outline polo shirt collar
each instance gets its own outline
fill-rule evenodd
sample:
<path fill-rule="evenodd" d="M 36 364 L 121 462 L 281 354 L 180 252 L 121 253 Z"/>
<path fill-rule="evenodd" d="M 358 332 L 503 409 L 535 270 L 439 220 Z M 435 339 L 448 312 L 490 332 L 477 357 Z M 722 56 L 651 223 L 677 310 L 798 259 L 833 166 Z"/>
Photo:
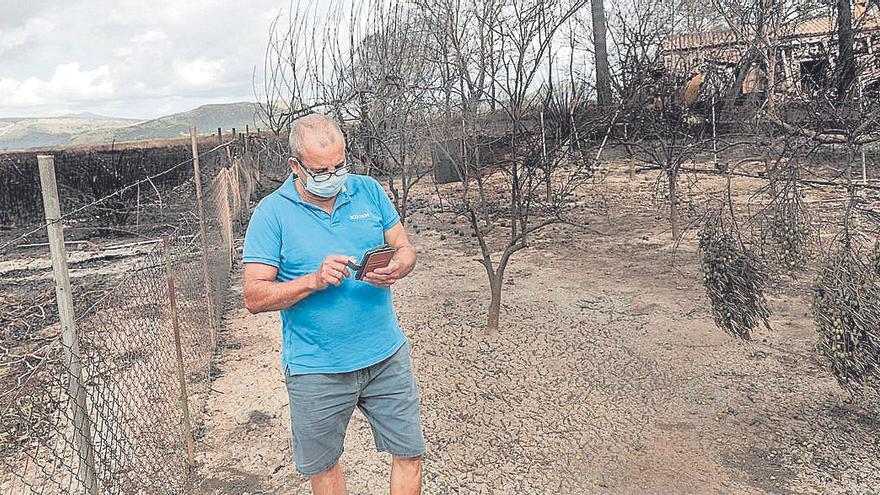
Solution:
<path fill-rule="evenodd" d="M 303 204 L 310 204 L 303 200 L 302 197 L 297 188 L 295 182 L 297 180 L 295 174 L 290 173 L 287 178 L 279 189 L 280 195 L 296 203 Z M 351 182 L 347 177 L 345 186 L 342 191 L 338 194 L 337 200 L 337 204 L 343 204 L 348 202 L 349 198 L 356 193 L 356 188 L 351 187 Z"/>

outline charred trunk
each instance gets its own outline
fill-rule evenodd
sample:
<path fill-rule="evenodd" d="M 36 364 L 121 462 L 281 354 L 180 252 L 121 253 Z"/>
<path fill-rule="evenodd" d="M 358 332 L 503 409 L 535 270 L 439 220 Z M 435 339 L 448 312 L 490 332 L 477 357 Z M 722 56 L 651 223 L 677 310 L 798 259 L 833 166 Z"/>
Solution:
<path fill-rule="evenodd" d="M 846 98 L 855 80 L 855 69 L 853 45 L 854 42 L 853 35 L 851 0 L 837 0 L 838 33 L 838 48 L 837 79 L 836 83 L 837 89 L 837 100 L 842 101 Z"/>
<path fill-rule="evenodd" d="M 491 297 L 488 315 L 487 330 L 487 334 L 497 334 L 499 330 L 500 310 L 501 306 L 502 288 L 503 272 L 499 273 L 490 273 L 489 276 Z"/>

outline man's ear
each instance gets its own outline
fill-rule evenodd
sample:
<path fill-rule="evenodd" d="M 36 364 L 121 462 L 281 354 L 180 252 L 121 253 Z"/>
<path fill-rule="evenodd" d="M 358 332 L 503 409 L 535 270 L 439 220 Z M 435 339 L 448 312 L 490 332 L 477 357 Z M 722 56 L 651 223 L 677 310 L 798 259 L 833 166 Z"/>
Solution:
<path fill-rule="evenodd" d="M 288 164 L 290 168 L 293 173 L 298 175 L 298 163 L 296 159 L 292 157 L 291 156 L 288 160 Z"/>

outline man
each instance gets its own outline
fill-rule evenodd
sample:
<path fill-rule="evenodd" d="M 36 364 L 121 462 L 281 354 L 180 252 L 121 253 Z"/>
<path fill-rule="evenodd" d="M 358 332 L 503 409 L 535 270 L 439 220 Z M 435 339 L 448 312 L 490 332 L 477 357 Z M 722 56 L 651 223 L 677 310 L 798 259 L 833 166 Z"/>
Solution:
<path fill-rule="evenodd" d="M 416 254 L 392 204 L 376 180 L 350 173 L 345 157 L 345 139 L 336 123 L 325 115 L 313 114 L 294 121 L 289 137 L 291 177 L 256 206 L 247 230 L 244 248 L 244 302 L 250 313 L 280 310 L 283 329 L 282 359 L 289 396 L 296 471 L 309 477 L 314 495 L 339 495 L 347 493 L 339 462 L 346 428 L 356 406 L 370 422 L 377 450 L 392 453 L 391 495 L 419 494 L 421 490 L 421 457 L 425 451 L 419 416 L 419 394 L 410 365 L 409 348 L 392 305 L 391 286 L 415 267 Z M 357 263 L 365 251 L 386 243 L 397 249 L 390 264 L 366 274 L 361 281 L 355 280 L 346 263 Z"/>

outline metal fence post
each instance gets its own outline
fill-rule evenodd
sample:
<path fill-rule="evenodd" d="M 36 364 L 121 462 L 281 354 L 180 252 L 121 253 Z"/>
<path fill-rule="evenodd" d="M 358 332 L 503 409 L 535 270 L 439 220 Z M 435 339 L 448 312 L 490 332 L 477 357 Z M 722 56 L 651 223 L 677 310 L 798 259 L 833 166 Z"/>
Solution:
<path fill-rule="evenodd" d="M 169 236 L 163 235 L 163 241 L 166 269 L 166 275 L 173 336 L 175 347 L 175 354 L 179 381 L 180 395 L 180 404 L 182 412 L 183 426 L 184 430 L 183 435 L 187 450 L 187 459 L 189 467 L 194 465 L 194 453 L 192 429 L 188 400 L 188 396 L 182 352 L 174 276 Z"/>
<path fill-rule="evenodd" d="M 38 164 L 53 272 L 55 280 L 56 300 L 58 308 L 65 359 L 69 366 L 67 389 L 73 414 L 75 445 L 76 453 L 79 459 L 79 468 L 78 477 L 82 477 L 88 494 L 97 495 L 98 491 L 95 465 L 94 448 L 92 441 L 90 420 L 88 416 L 86 392 L 83 383 L 82 366 L 79 341 L 75 325 L 75 315 L 69 277 L 60 208 L 54 164 L 54 155 L 38 155 Z"/>
<path fill-rule="evenodd" d="M 208 269 L 208 242 L 206 236 L 205 217 L 200 172 L 200 168 L 196 126 L 194 124 L 190 129 L 194 174 L 194 180 L 196 188 L 197 209 L 199 221 L 199 231 L 201 240 L 202 252 L 202 270 L 203 282 L 209 318 L 210 336 L 211 348 L 212 352 L 216 349 L 217 339 L 217 320 L 219 315 L 215 314 L 212 285 L 210 281 Z"/>

